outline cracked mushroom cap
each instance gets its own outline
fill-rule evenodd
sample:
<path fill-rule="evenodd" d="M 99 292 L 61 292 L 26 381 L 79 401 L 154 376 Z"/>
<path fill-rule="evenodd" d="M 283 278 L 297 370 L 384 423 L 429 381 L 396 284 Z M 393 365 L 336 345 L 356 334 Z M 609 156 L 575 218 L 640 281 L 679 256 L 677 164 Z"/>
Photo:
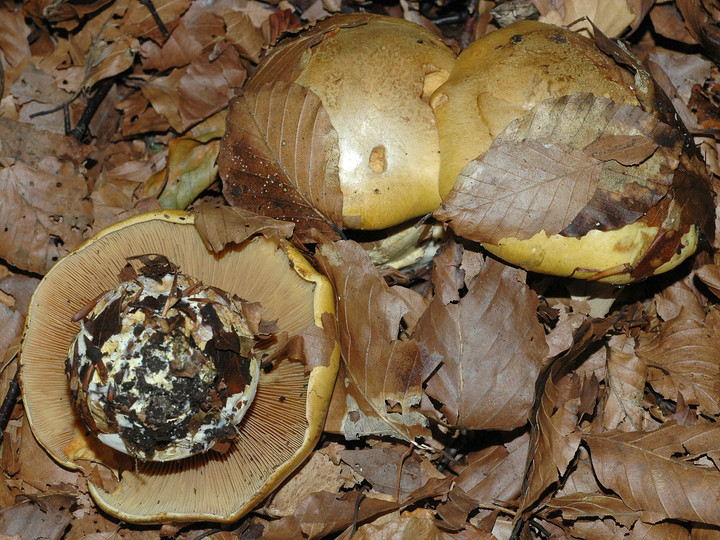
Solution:
<path fill-rule="evenodd" d="M 80 323 L 72 320 L 78 312 L 118 286 L 118 276 L 129 258 L 146 254 L 161 254 L 194 280 L 261 306 L 263 320 L 276 320 L 277 331 L 292 337 L 313 326 L 322 327 L 323 314 L 334 314 L 332 285 L 288 243 L 258 235 L 240 244 L 232 244 L 219 253 L 209 251 L 194 225 L 194 216 L 183 212 L 163 211 L 136 216 L 106 229 L 58 262 L 40 283 L 30 303 L 20 356 L 20 379 L 27 418 L 37 440 L 56 461 L 71 469 L 87 468 L 86 460 L 108 466 L 120 480 L 112 487 L 89 482 L 91 496 L 104 511 L 130 522 L 188 521 L 193 520 L 233 521 L 256 505 L 304 460 L 319 439 L 337 372 L 339 353 L 337 343 L 323 360 L 309 364 L 281 357 L 260 373 L 254 398 L 227 449 L 206 451 L 173 461 L 139 461 L 95 438 L 75 408 L 66 370 L 67 353 L 80 330 Z M 263 352 L 273 354 L 271 345 Z"/>
<path fill-rule="evenodd" d="M 260 64 L 245 87 L 250 91 L 280 81 L 297 83 L 312 90 L 321 100 L 339 139 L 339 178 L 343 197 L 342 214 L 345 226 L 350 229 L 384 229 L 433 211 L 440 204 L 442 195 L 438 180 L 440 165 L 437 124 L 429 103 L 430 96 L 447 78 L 456 60 L 456 54 L 437 37 L 422 26 L 398 18 L 360 13 L 327 18 L 295 37 L 281 41 Z"/>

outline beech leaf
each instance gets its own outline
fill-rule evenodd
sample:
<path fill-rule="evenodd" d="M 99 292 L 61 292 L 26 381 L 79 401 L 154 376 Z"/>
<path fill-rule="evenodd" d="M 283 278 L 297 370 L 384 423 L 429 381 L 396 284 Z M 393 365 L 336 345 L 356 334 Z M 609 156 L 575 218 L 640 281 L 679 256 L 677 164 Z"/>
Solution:
<path fill-rule="evenodd" d="M 714 424 L 697 424 L 692 427 L 685 427 L 669 422 L 652 432 L 608 432 L 601 434 L 585 434 L 584 438 L 589 446 L 594 469 L 602 485 L 618 494 L 627 506 L 641 513 L 642 521 L 655 522 L 668 519 L 675 519 L 715 525 L 720 525 L 720 472 L 696 466 L 678 456 L 684 454 L 686 446 L 694 444 L 706 448 L 720 444 L 720 429 Z"/>
<path fill-rule="evenodd" d="M 268 238 L 283 239 L 289 238 L 293 233 L 294 224 L 258 215 L 243 209 L 221 206 L 203 205 L 194 210 L 196 227 L 208 249 L 216 253 L 220 252 L 230 243 L 239 244 L 256 234 L 262 234 Z"/>
<path fill-rule="evenodd" d="M 42 161 L 37 169 L 29 167 L 20 161 L 11 166 L 0 169 L 0 253 L 0 257 L 19 268 L 43 274 L 61 257 L 79 245 L 91 221 L 92 204 L 87 197 L 88 191 L 84 178 L 73 170 L 68 163 L 61 164 L 56 158 L 48 157 Z"/>
<path fill-rule="evenodd" d="M 224 182 L 224 193 L 231 205 L 244 208 L 263 215 L 296 222 L 298 235 L 314 228 L 337 239 L 336 227 L 342 227 L 342 197 L 338 173 L 339 151 L 337 135 L 320 100 L 312 91 L 297 84 L 277 83 L 246 92 L 231 102 L 226 133 L 223 139 L 218 160 L 220 174 Z"/>
<path fill-rule="evenodd" d="M 511 123 L 493 142 L 487 152 L 465 166 L 450 193 L 435 214 L 438 219 L 449 222 L 457 234 L 475 241 L 495 243 L 506 237 L 527 239 L 544 230 L 547 235 L 562 234 L 580 237 L 592 229 L 611 230 L 633 222 L 646 214 L 667 193 L 682 145 L 682 137 L 651 114 L 631 105 L 615 103 L 608 99 L 582 93 L 543 101 L 524 116 Z M 661 143 L 668 147 L 659 152 Z"/>
<path fill-rule="evenodd" d="M 409 289 L 399 292 L 388 286 L 366 253 L 357 243 L 348 241 L 320 244 L 318 258 L 324 272 L 332 281 L 337 294 L 337 314 L 345 381 L 344 385 L 346 391 L 347 409 L 345 422 L 352 425 L 363 419 L 362 424 L 372 425 L 371 433 L 389 435 L 413 442 L 419 437 L 430 437 L 426 418 L 419 410 L 422 393 L 421 384 L 433 366 L 425 363 L 418 344 L 409 338 L 413 330 L 411 325 L 416 309 L 412 296 L 420 296 Z M 350 439 L 358 434 L 345 433 Z M 352 421 L 353 411 L 359 420 Z M 367 420 L 361 418 L 362 414 L 368 416 Z"/>
<path fill-rule="evenodd" d="M 622 317 L 633 317 L 625 313 L 619 313 L 601 320 L 587 319 L 573 335 L 574 344 L 567 352 L 553 359 L 551 363 L 544 367 L 537 379 L 535 401 L 530 415 L 531 437 L 522 495 L 517 519 L 524 519 L 532 508 L 541 501 L 542 497 L 549 495 L 548 488 L 556 484 L 561 476 L 565 474 L 571 461 L 576 455 L 581 440 L 578 413 L 581 404 L 579 376 L 571 374 L 574 366 L 583 360 L 583 352 L 593 343 L 605 336 Z"/>
<path fill-rule="evenodd" d="M 715 415 L 720 414 L 720 366 L 717 353 L 720 342 L 720 322 L 716 311 L 707 316 L 705 322 L 689 317 L 684 307 L 678 316 L 665 324 L 652 342 L 637 348 L 637 355 L 648 367 L 648 381 L 654 389 L 668 399 L 677 400 L 680 392 L 689 405 L 698 405 L 702 411 Z"/>
<path fill-rule="evenodd" d="M 427 381 L 425 392 L 442 404 L 441 411 L 451 425 L 469 429 L 493 429 L 510 430 L 525 424 L 534 399 L 534 384 L 548 350 L 543 329 L 537 318 L 538 297 L 522 281 L 523 272 L 486 257 L 479 272 L 465 295 L 456 302 L 447 302 L 444 295 L 435 297 L 418 323 L 415 334 L 417 340 L 428 356 L 440 356 L 442 364 Z M 458 268 L 461 261 L 437 257 L 436 267 Z M 449 275 L 448 271 L 435 271 L 435 277 Z M 436 282 L 435 287 L 442 291 L 443 285 Z"/>

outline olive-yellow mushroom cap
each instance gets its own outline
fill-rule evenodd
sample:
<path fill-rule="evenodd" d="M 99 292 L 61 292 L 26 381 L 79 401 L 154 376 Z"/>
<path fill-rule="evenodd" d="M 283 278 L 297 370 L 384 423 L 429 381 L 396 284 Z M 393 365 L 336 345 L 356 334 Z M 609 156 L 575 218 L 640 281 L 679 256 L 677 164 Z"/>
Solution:
<path fill-rule="evenodd" d="M 112 469 L 120 479 L 114 488 L 90 483 L 90 494 L 103 510 L 128 522 L 188 521 L 192 520 L 233 521 L 250 510 L 263 499 L 306 458 L 320 437 L 338 367 L 339 346 L 329 347 L 327 357 L 309 364 L 280 357 L 260 373 L 255 396 L 227 449 L 223 452 L 214 449 L 183 459 L 168 462 L 132 461 L 126 454 L 105 445 L 90 433 L 73 406 L 65 367 L 69 349 L 80 327 L 72 318 L 105 292 L 117 286 L 119 273 L 130 257 L 160 253 L 190 277 L 247 301 L 260 303 L 263 319 L 276 322 L 278 331 L 292 337 L 332 319 L 326 314 L 334 314 L 334 298 L 331 285 L 288 243 L 266 236 L 255 236 L 239 244 L 231 244 L 218 254 L 209 251 L 194 224 L 194 215 L 182 212 L 166 211 L 142 214 L 109 227 L 58 262 L 41 281 L 30 303 L 20 354 L 20 380 L 27 419 L 39 443 L 60 464 L 74 470 L 85 467 L 83 460 L 100 463 Z M 273 345 L 264 351 L 273 354 Z"/>
<path fill-rule="evenodd" d="M 436 90 L 430 101 L 438 121 L 441 153 L 440 187 L 445 201 L 435 216 L 449 224 L 459 234 L 481 243 L 498 257 L 528 270 L 554 275 L 598 280 L 616 284 L 624 284 L 672 269 L 693 253 L 698 245 L 699 224 L 708 223 L 704 215 L 693 216 L 686 199 L 668 203 L 673 199 L 652 191 L 658 202 L 652 207 L 644 200 L 643 212 L 635 212 L 633 200 L 627 203 L 630 209 L 621 220 L 614 217 L 612 205 L 632 196 L 639 189 L 628 188 L 628 195 L 622 192 L 624 182 L 652 190 L 644 171 L 652 169 L 659 190 L 668 190 L 666 172 L 688 150 L 682 146 L 690 140 L 684 128 L 673 125 L 675 141 L 666 143 L 676 154 L 665 162 L 666 154 L 658 151 L 652 164 L 643 164 L 625 177 L 622 171 L 615 174 L 612 186 L 618 200 L 606 197 L 602 205 L 592 206 L 593 220 L 579 218 L 582 207 L 567 217 L 568 221 L 555 230 L 527 229 L 511 236 L 489 233 L 478 226 L 473 234 L 463 233 L 460 214 L 470 212 L 457 202 L 459 193 L 468 191 L 468 178 L 500 135 L 532 124 L 538 109 L 546 113 L 555 102 L 557 115 L 572 114 L 576 107 L 583 110 L 566 131 L 560 122 L 546 128 L 548 133 L 558 134 L 574 152 L 585 152 L 585 146 L 573 147 L 570 135 L 580 126 L 592 103 L 609 111 L 622 110 L 626 118 L 649 117 L 658 113 L 640 101 L 634 75 L 600 50 L 592 40 L 566 29 L 533 21 L 523 21 L 493 32 L 473 43 L 461 53 L 447 81 Z M 681 197 L 711 198 L 709 183 L 699 177 L 696 195 L 689 194 L 693 189 L 669 190 Z M 640 137 L 639 132 L 632 126 L 608 134 L 612 136 L 629 135 Z M 693 165 L 680 167 L 682 175 L 704 175 Z M 524 139 L 520 135 L 512 141 L 516 152 L 522 152 Z M 528 169 L 532 171 L 534 153 L 530 150 L 525 159 Z M 525 202 L 513 210 L 519 217 L 524 204 L 531 208 L 527 190 Z M 532 139 L 535 145 L 552 144 L 554 140 Z M 549 113 L 542 118 L 550 126 L 553 116 Z M 583 224 L 570 226 L 574 216 Z M 553 204 L 549 202 L 546 210 L 550 216 Z M 609 212 L 607 219 L 596 212 Z M 588 207 L 594 192 L 589 190 Z"/>
<path fill-rule="evenodd" d="M 282 41 L 270 51 L 246 85 L 248 91 L 281 81 L 296 83 L 308 88 L 319 97 L 338 136 L 339 148 L 339 180 L 343 199 L 342 214 L 344 227 L 352 229 L 383 229 L 433 211 L 442 201 L 438 182 L 440 160 L 436 119 L 429 105 L 430 96 L 447 78 L 456 60 L 456 54 L 437 37 L 421 26 L 401 19 L 363 13 L 328 18 L 294 38 Z"/>

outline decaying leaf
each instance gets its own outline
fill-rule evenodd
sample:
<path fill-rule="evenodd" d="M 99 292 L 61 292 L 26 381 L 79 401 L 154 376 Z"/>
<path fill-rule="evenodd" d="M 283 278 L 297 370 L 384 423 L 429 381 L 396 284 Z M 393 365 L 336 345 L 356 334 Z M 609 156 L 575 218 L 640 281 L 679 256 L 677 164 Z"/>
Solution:
<path fill-rule="evenodd" d="M 415 330 L 416 339 L 426 356 L 439 358 L 441 365 L 426 382 L 425 393 L 441 404 L 440 410 L 450 425 L 467 429 L 493 429 L 510 430 L 525 424 L 534 398 L 534 383 L 548 351 L 543 329 L 537 318 L 538 297 L 523 283 L 523 273 L 486 257 L 480 263 L 477 275 L 454 286 L 468 291 L 457 301 L 447 301 L 441 296 L 434 298 L 419 321 Z M 436 267 L 460 268 L 463 251 L 447 249 L 435 259 Z M 448 285 L 436 282 L 435 287 L 441 290 Z M 465 252 L 468 258 L 475 254 Z"/>
<path fill-rule="evenodd" d="M 333 243 L 324 243 L 319 248 L 319 259 L 323 269 L 334 284 L 338 298 L 337 312 L 344 372 L 340 374 L 339 385 L 344 383 L 347 392 L 346 436 L 353 438 L 353 426 L 361 418 L 359 408 L 368 417 L 378 419 L 385 425 L 385 432 L 375 425 L 375 433 L 387 434 L 413 442 L 418 438 L 429 437 L 426 418 L 419 410 L 422 393 L 421 384 L 429 371 L 423 360 L 418 344 L 409 338 L 414 329 L 406 317 L 412 313 L 412 306 L 404 296 L 414 292 L 407 290 L 400 294 L 387 285 L 365 252 L 358 244 L 347 240 Z"/>
<path fill-rule="evenodd" d="M 665 324 L 653 341 L 637 349 L 637 355 L 648 367 L 648 381 L 656 391 L 671 400 L 677 400 L 680 393 L 689 405 L 698 405 L 701 411 L 714 415 L 720 414 L 720 366 L 717 353 L 720 342 L 720 318 L 717 311 L 712 311 L 703 321 L 688 317 L 686 310 L 681 310 L 678 316 Z"/>
<path fill-rule="evenodd" d="M 707 449 L 707 444 L 717 444 L 719 431 L 714 424 L 699 423 L 692 427 L 686 427 L 671 423 L 666 423 L 655 431 L 626 433 L 613 431 L 595 435 L 585 434 L 584 439 L 589 446 L 594 469 L 602 485 L 618 494 L 627 506 L 641 513 L 643 521 L 654 523 L 666 519 L 677 519 L 720 526 L 720 472 L 695 465 L 682 457 L 694 441 L 701 439 L 701 446 Z"/>
<path fill-rule="evenodd" d="M 245 93 L 231 102 L 226 133 L 223 139 L 218 161 L 224 184 L 224 193 L 231 205 L 251 210 L 262 215 L 292 221 L 297 224 L 297 234 L 306 234 L 311 227 L 337 238 L 336 228 L 342 227 L 342 200 L 338 172 L 339 153 L 337 135 L 318 97 L 311 91 L 296 84 L 278 83 Z M 261 125 L 257 123 L 256 118 L 268 119 Z"/>
<path fill-rule="evenodd" d="M 89 225 L 92 206 L 87 197 L 88 192 L 85 179 L 68 164 L 47 156 L 36 168 L 32 168 L 19 161 L 8 167 L 0 169 L 0 183 L 2 187 L 0 198 L 0 256 L 20 268 L 43 274 L 62 256 L 79 245 L 82 241 Z"/>

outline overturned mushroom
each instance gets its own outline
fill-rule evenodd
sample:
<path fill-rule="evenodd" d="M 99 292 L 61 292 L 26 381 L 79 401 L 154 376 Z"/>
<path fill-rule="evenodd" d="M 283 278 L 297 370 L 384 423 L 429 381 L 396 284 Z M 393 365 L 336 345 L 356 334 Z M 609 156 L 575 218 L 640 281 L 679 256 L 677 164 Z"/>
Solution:
<path fill-rule="evenodd" d="M 311 451 L 321 432 L 337 370 L 338 352 L 332 332 L 333 294 L 330 285 L 293 247 L 273 236 L 255 236 L 215 253 L 208 249 L 191 213 L 157 212 L 134 217 L 105 230 L 57 263 L 38 286 L 30 305 L 20 357 L 22 393 L 28 421 L 41 445 L 60 464 L 75 469 L 83 467 L 81 460 L 96 461 L 114 470 L 120 482 L 113 488 L 90 483 L 90 493 L 102 509 L 130 522 L 205 520 L 234 521 L 266 497 Z M 308 334 L 324 336 L 318 351 L 287 354 L 283 342 Z M 135 263 L 134 269 L 125 267 L 128 259 Z"/>

